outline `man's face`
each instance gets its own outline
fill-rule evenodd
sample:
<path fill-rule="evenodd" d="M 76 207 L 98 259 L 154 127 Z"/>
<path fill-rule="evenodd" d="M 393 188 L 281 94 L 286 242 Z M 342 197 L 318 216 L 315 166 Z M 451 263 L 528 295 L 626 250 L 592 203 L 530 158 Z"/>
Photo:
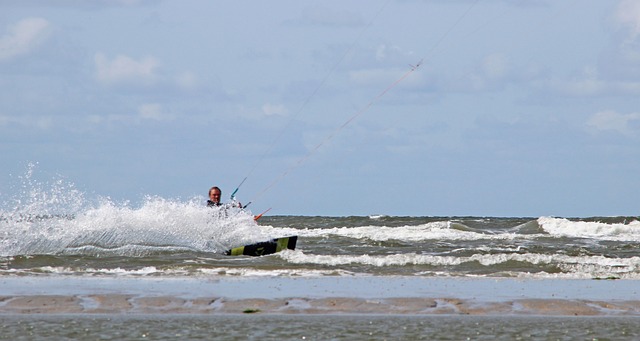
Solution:
<path fill-rule="evenodd" d="M 209 196 L 211 201 L 216 202 L 214 203 L 219 203 L 221 198 L 221 194 L 220 190 L 215 190 L 215 189 L 211 191 L 210 190 Z"/>

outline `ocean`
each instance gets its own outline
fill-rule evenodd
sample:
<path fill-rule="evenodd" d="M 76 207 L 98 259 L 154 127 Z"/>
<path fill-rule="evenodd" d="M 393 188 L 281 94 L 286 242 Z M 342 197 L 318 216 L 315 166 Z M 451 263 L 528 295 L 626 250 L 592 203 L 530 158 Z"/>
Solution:
<path fill-rule="evenodd" d="M 60 181 L 44 184 L 27 181 L 16 196 L 4 198 L 0 215 L 0 339 L 212 339 L 505 339 L 640 338 L 640 296 L 637 291 L 640 275 L 640 217 L 519 217 L 345 216 L 264 216 L 256 222 L 251 211 L 232 208 L 208 208 L 203 197 L 181 200 L 149 196 L 140 204 L 118 203 L 105 198 L 89 199 L 72 185 Z M 224 252 L 233 247 L 290 235 L 298 236 L 297 248 L 265 257 L 227 256 Z M 197 300 L 213 296 L 205 305 Z"/>
<path fill-rule="evenodd" d="M 390 276 L 560 278 L 603 278 L 640 279 L 640 222 L 637 217 L 607 217 L 577 218 L 540 217 L 536 218 L 359 216 L 345 217 L 264 216 L 256 224 L 251 213 L 232 209 L 206 208 L 201 200 L 182 202 L 154 197 L 137 208 L 106 202 L 97 207 L 70 213 L 56 214 L 48 211 L 24 213 L 3 212 L 0 221 L 0 276 L 36 275 L 41 276 L 195 276 L 211 274 L 230 276 Z M 239 259 L 226 256 L 224 252 L 233 247 L 290 235 L 298 235 L 297 249 L 269 257 Z"/>

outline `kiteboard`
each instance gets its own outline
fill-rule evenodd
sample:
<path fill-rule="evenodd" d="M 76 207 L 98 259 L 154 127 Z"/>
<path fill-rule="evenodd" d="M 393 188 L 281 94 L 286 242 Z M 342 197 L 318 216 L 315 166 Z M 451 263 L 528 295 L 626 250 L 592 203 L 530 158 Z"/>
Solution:
<path fill-rule="evenodd" d="M 277 238 L 272 240 L 237 247 L 226 251 L 225 254 L 234 256 L 238 255 L 255 256 L 261 256 L 276 253 L 286 249 L 294 250 L 297 242 L 297 236 L 290 236 L 288 237 Z"/>

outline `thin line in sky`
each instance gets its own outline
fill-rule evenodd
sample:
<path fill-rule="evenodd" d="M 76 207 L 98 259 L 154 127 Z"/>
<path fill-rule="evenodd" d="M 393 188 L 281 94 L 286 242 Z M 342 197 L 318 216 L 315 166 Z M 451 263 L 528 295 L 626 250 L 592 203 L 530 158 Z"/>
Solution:
<path fill-rule="evenodd" d="M 282 137 L 294 120 L 298 118 L 312 98 L 317 94 L 320 88 L 322 88 L 332 74 L 334 74 L 336 69 L 353 50 L 364 34 L 371 26 L 391 0 L 387 0 L 383 4 L 360 32 L 349 47 L 339 59 L 332 67 L 317 86 L 303 102 L 300 107 L 280 131 L 247 174 L 242 182 L 251 176 L 268 154 L 270 154 L 277 143 Z M 236 190 L 242 185 L 241 183 Z"/>
<path fill-rule="evenodd" d="M 416 64 L 411 66 L 409 71 L 408 71 L 373 98 L 367 105 L 353 115 L 322 141 L 319 143 L 302 158 L 298 162 L 291 166 L 254 197 L 251 201 L 252 202 L 256 200 L 274 186 L 293 170 L 301 165 L 323 145 L 334 137 L 339 132 L 359 116 L 368 110 L 376 102 L 415 71 L 419 68 L 425 58 L 424 58 Z M 476 0 L 466 10 L 434 45 L 430 51 L 435 51 L 438 45 L 440 45 L 455 27 L 464 19 L 471 10 L 480 0 Z"/>

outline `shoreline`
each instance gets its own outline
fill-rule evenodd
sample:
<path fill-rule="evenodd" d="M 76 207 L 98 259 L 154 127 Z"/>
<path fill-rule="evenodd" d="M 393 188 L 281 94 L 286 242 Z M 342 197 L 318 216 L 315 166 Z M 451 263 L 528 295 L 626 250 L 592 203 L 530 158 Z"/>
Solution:
<path fill-rule="evenodd" d="M 354 314 L 377 315 L 453 315 L 524 316 L 640 316 L 640 291 L 637 280 L 474 278 L 389 277 L 364 276 L 352 277 L 183 277 L 168 278 L 126 277 L 121 278 L 53 276 L 35 276 L 19 277 L 0 277 L 0 315 L 17 314 L 248 314 Z"/>

